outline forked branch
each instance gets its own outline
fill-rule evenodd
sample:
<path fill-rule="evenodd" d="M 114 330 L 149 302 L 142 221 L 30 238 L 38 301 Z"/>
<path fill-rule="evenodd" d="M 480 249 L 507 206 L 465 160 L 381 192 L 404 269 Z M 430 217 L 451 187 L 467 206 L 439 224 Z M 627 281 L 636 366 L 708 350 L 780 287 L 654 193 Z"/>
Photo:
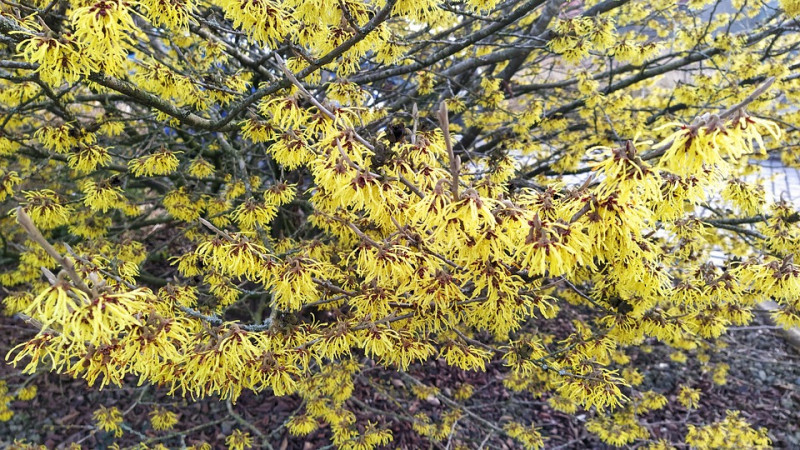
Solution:
<path fill-rule="evenodd" d="M 35 225 L 30 217 L 21 206 L 18 206 L 16 211 L 18 223 L 21 225 L 31 239 L 42 247 L 48 255 L 52 257 L 64 270 L 77 288 L 87 293 L 90 297 L 94 297 L 95 293 L 86 285 L 82 278 L 78 275 L 73 262 L 70 258 L 62 255 L 47 241 Z"/>

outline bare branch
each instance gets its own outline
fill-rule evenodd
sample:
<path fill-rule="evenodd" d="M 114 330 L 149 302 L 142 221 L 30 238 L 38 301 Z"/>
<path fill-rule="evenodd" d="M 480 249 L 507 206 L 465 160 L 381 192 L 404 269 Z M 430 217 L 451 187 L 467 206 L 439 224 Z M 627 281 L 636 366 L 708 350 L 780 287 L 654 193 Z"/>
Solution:
<path fill-rule="evenodd" d="M 16 210 L 17 221 L 24 229 L 30 238 L 44 249 L 46 253 L 52 257 L 59 265 L 63 267 L 76 287 L 93 298 L 95 294 L 85 283 L 81 277 L 77 274 L 73 261 L 68 257 L 62 255 L 46 240 L 25 211 L 22 206 L 18 206 Z"/>
<path fill-rule="evenodd" d="M 449 166 L 451 174 L 451 191 L 454 201 L 459 201 L 459 184 L 460 158 L 454 154 L 454 151 L 449 128 L 449 120 L 446 102 L 441 102 L 439 112 L 439 121 L 444 137 L 449 159 Z"/>

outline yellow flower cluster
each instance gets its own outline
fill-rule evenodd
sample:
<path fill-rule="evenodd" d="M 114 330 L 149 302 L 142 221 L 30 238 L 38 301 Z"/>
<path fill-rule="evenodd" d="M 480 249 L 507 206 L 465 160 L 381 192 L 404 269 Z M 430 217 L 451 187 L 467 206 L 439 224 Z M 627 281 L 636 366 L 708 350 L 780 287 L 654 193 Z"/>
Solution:
<path fill-rule="evenodd" d="M 706 426 L 698 427 L 694 425 L 689 425 L 689 430 L 686 436 L 686 443 L 691 446 L 702 450 L 711 449 L 734 449 L 741 448 L 762 449 L 771 448 L 771 441 L 765 428 L 753 429 L 748 422 L 741 418 L 738 411 L 728 411 L 724 420 Z"/>
<path fill-rule="evenodd" d="M 118 437 L 122 435 L 123 431 L 120 425 L 123 423 L 123 417 L 121 411 L 115 407 L 107 408 L 101 405 L 100 408 L 92 413 L 98 428 L 101 430 L 112 433 Z"/>
<path fill-rule="evenodd" d="M 85 59 L 82 58 L 80 45 L 72 39 L 61 40 L 54 38 L 34 35 L 18 45 L 18 50 L 23 58 L 39 65 L 37 71 L 43 82 L 56 86 L 65 83 L 75 83 L 83 75 L 87 73 L 94 67 L 90 64 L 85 64 Z"/>
<path fill-rule="evenodd" d="M 646 428 L 640 424 L 632 413 L 626 412 L 622 413 L 616 413 L 611 416 L 601 416 L 588 422 L 586 426 L 587 430 L 599 436 L 602 441 L 613 446 L 620 447 L 633 442 L 638 439 L 647 439 L 650 435 Z"/>
<path fill-rule="evenodd" d="M 136 176 L 142 176 L 165 175 L 172 173 L 176 170 L 180 162 L 175 153 L 165 148 L 162 148 L 156 152 L 131 160 L 128 165 L 131 172 Z"/>
<path fill-rule="evenodd" d="M 138 31 L 133 18 L 135 13 L 132 8 L 133 4 L 123 0 L 100 0 L 88 2 L 84 6 L 73 9 L 70 16 L 75 31 L 74 36 L 75 40 L 81 48 L 81 54 L 86 57 L 70 63 L 83 65 L 86 72 L 98 70 L 114 75 L 122 72 L 128 54 L 128 50 L 133 44 L 132 34 Z M 76 59 L 79 55 L 73 53 L 70 59 Z"/>
<path fill-rule="evenodd" d="M 233 433 L 226 437 L 225 441 L 227 445 L 229 450 L 244 450 L 248 449 L 253 448 L 253 441 L 249 433 L 243 432 L 240 430 L 234 430 Z"/>
<path fill-rule="evenodd" d="M 34 224 L 38 227 L 45 230 L 55 228 L 70 222 L 70 216 L 72 209 L 60 195 L 53 191 L 48 189 L 34 191 L 22 191 L 27 203 L 23 208 L 26 214 L 32 219 Z"/>
<path fill-rule="evenodd" d="M 718 116 L 708 115 L 696 125 L 687 126 L 680 124 L 665 124 L 664 127 L 679 125 L 680 129 L 664 139 L 669 144 L 662 159 L 664 166 L 671 172 L 681 176 L 698 173 L 706 166 L 725 166 L 730 163 L 735 163 L 743 156 L 765 151 L 762 135 L 770 133 L 776 140 L 780 138 L 780 130 L 775 123 L 745 115 L 725 123 Z M 757 148 L 752 142 L 758 143 Z"/>
<path fill-rule="evenodd" d="M 568 61 L 577 61 L 586 56 L 592 50 L 606 51 L 615 43 L 617 37 L 613 20 L 605 17 L 586 17 L 580 16 L 569 19 L 558 20 L 553 28 L 557 36 L 549 42 L 550 48 L 555 52 L 561 54 Z"/>
<path fill-rule="evenodd" d="M 113 180 L 101 180 L 97 182 L 93 180 L 87 180 L 83 185 L 82 191 L 85 193 L 84 204 L 94 211 L 101 211 L 104 213 L 110 209 L 121 208 L 125 201 L 121 187 L 112 185 Z"/>
<path fill-rule="evenodd" d="M 139 0 L 139 4 L 144 8 L 146 16 L 155 25 L 162 25 L 178 31 L 187 28 L 190 20 L 190 16 L 195 8 L 195 4 L 194 0 L 171 0 L 167 1 L 157 0 Z"/>
<path fill-rule="evenodd" d="M 178 422 L 178 417 L 176 413 L 160 407 L 157 407 L 150 412 L 150 421 L 154 430 L 160 431 L 171 430 Z"/>
<path fill-rule="evenodd" d="M 687 386 L 681 386 L 678 396 L 678 401 L 684 406 L 689 409 L 696 409 L 698 405 L 700 397 L 700 390 L 691 388 Z"/>
<path fill-rule="evenodd" d="M 509 436 L 515 439 L 521 443 L 525 449 L 537 450 L 544 448 L 544 442 L 540 433 L 533 427 L 528 427 L 516 422 L 510 422 L 505 424 L 503 428 Z"/>

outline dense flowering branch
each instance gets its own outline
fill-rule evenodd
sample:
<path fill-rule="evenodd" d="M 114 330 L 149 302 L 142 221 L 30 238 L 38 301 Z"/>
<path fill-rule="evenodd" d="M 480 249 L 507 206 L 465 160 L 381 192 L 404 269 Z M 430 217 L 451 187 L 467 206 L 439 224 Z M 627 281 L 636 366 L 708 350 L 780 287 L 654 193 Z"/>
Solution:
<path fill-rule="evenodd" d="M 647 422 L 672 393 L 647 390 L 633 354 L 643 345 L 670 349 L 676 360 L 711 349 L 728 327 L 748 324 L 761 301 L 776 301 L 769 317 L 786 329 L 800 325 L 800 270 L 792 258 L 800 248 L 799 215 L 791 202 L 770 198 L 757 171 L 757 158 L 779 157 L 788 166 L 800 165 L 798 126 L 797 28 L 791 24 L 800 7 L 787 0 L 779 12 L 757 15 L 759 7 L 733 2 L 734 14 L 710 14 L 701 0 L 685 4 L 617 0 L 582 3 L 533 0 L 440 2 L 433 0 L 168 0 L 35 1 L 0 4 L 0 203 L 3 249 L 0 279 L 7 313 L 25 315 L 39 332 L 6 356 L 28 374 L 42 367 L 85 379 L 92 385 L 123 385 L 128 374 L 178 395 L 221 397 L 241 429 L 226 437 L 232 449 L 254 444 L 250 432 L 267 446 L 275 436 L 234 411 L 234 404 L 247 390 L 301 398 L 303 407 L 281 427 L 298 436 L 322 429 L 337 447 L 366 449 L 390 445 L 402 422 L 422 439 L 456 445 L 478 425 L 479 435 L 468 438 L 494 446 L 508 436 L 527 448 L 542 448 L 545 439 L 535 423 L 483 416 L 465 405 L 475 387 L 465 382 L 448 394 L 427 383 L 433 370 L 492 371 L 511 400 L 532 394 L 549 408 L 569 413 L 588 411 L 586 429 L 611 445 L 651 440 Z M 701 447 L 726 436 L 743 446 L 762 447 L 769 440 L 733 414 L 712 427 L 686 429 L 686 444 Z M 396 407 L 423 399 L 432 409 L 365 419 L 357 410 L 385 411 L 364 394 L 367 385 Z M 99 430 L 124 436 L 121 411 L 106 407 L 94 413 Z M 150 415 L 152 426 L 165 431 L 177 421 L 175 413 L 158 407 Z M 700 391 L 685 385 L 673 396 L 687 409 L 697 408 Z M 372 378 L 391 378 L 391 394 Z"/>

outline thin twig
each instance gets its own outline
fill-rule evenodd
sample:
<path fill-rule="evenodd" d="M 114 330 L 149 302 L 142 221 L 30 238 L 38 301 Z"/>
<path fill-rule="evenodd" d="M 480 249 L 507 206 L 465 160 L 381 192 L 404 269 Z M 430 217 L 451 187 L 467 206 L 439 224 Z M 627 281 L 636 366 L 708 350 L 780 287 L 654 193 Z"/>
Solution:
<path fill-rule="evenodd" d="M 724 119 L 732 115 L 736 112 L 744 108 L 755 100 L 768 90 L 775 81 L 775 77 L 768 77 L 764 82 L 742 101 L 724 111 L 719 114 L 719 118 Z"/>
<path fill-rule="evenodd" d="M 260 438 L 261 438 L 262 446 L 272 449 L 272 447 L 267 440 L 267 436 L 260 430 L 254 425 L 235 412 L 233 409 L 232 403 L 229 398 L 226 402 L 227 409 L 230 416 L 234 418 L 238 423 L 244 426 L 252 431 Z"/>

